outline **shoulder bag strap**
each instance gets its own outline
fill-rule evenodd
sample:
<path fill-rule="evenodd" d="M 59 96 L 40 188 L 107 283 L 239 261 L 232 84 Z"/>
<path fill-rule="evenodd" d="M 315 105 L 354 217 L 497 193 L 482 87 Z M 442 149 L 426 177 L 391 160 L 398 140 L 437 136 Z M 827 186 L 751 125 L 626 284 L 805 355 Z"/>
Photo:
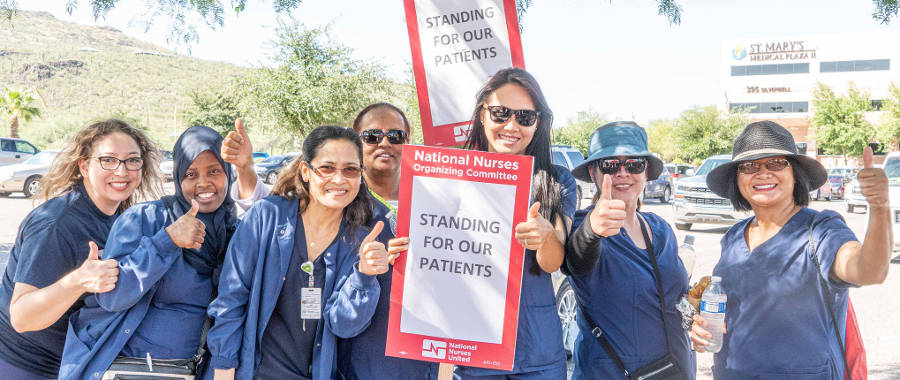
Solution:
<path fill-rule="evenodd" d="M 668 352 L 670 349 L 668 335 L 668 324 L 665 317 L 666 303 L 665 303 L 660 271 L 659 270 L 657 259 L 652 241 L 651 240 L 642 215 L 638 212 L 638 217 L 650 260 L 652 265 L 655 280 L 658 293 L 658 298 L 660 306 L 660 312 L 664 327 L 664 336 L 666 340 L 666 345 Z"/>
<path fill-rule="evenodd" d="M 599 326 L 592 319 L 582 304 L 576 302 L 579 307 L 586 322 L 591 329 L 590 334 L 595 337 L 607 354 L 623 372 L 626 378 L 630 376 L 630 372 L 625 367 L 620 357 L 617 355 L 612 346 Z"/>
<path fill-rule="evenodd" d="M 840 333 L 838 323 L 835 317 L 833 305 L 833 296 L 828 287 L 827 281 L 822 273 L 817 252 L 817 244 L 814 243 L 812 233 L 813 223 L 815 216 L 811 219 L 808 232 L 809 243 L 818 278 L 821 287 L 825 305 L 828 310 L 832 323 L 835 336 L 841 350 L 841 359 L 843 360 L 847 380 L 852 380 L 850 369 L 846 357 L 846 351 Z"/>

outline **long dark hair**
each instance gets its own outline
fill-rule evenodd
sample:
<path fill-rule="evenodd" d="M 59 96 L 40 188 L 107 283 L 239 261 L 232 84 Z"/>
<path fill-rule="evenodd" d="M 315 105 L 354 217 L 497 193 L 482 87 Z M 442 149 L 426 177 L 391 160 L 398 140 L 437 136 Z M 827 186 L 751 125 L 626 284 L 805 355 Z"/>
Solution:
<path fill-rule="evenodd" d="M 320 126 L 310 132 L 303 143 L 302 154 L 292 161 L 279 177 L 272 190 L 271 194 L 280 196 L 290 199 L 298 199 L 300 203 L 298 213 L 304 212 L 308 206 L 310 198 L 309 189 L 309 183 L 303 180 L 300 174 L 300 166 L 305 162 L 311 162 L 317 155 L 321 147 L 330 140 L 345 140 L 351 142 L 356 147 L 360 166 L 362 166 L 362 144 L 358 136 L 353 130 L 338 126 Z M 371 216 L 371 208 L 364 177 L 362 176 L 358 193 L 351 203 L 343 209 L 343 218 L 350 224 L 351 230 L 366 224 Z"/>
<path fill-rule="evenodd" d="M 535 78 L 525 70 L 518 68 L 509 68 L 498 71 L 479 91 L 476 97 L 476 104 L 472 116 L 473 124 L 464 148 L 472 150 L 488 151 L 489 148 L 482 119 L 485 104 L 492 93 L 504 85 L 511 83 L 518 85 L 526 90 L 540 115 L 534 134 L 524 153 L 534 158 L 533 177 L 531 198 L 533 202 L 540 202 L 540 212 L 543 217 L 555 225 L 557 221 L 565 223 L 561 200 L 559 196 L 562 190 L 551 159 L 551 130 L 553 119 L 553 114 Z"/>

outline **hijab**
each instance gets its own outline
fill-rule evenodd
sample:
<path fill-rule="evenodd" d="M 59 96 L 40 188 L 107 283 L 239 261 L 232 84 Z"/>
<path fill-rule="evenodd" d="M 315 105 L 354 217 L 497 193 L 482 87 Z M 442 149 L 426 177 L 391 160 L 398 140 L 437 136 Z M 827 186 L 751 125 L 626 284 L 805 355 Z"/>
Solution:
<path fill-rule="evenodd" d="M 196 158 L 204 151 L 210 151 L 215 155 L 227 176 L 225 199 L 218 209 L 209 213 L 198 213 L 196 217 L 205 224 L 205 236 L 204 241 L 200 249 L 182 249 L 185 260 L 201 274 L 213 276 L 213 285 L 218 285 L 218 274 L 224 259 L 226 248 L 237 222 L 235 204 L 229 192 L 234 179 L 231 166 L 222 159 L 220 152 L 223 137 L 213 129 L 205 126 L 195 126 L 187 129 L 178 139 L 173 149 L 173 176 L 175 187 L 175 195 L 163 197 L 164 204 L 174 221 L 181 217 L 191 209 L 191 203 L 183 195 L 181 185 L 186 172 Z"/>

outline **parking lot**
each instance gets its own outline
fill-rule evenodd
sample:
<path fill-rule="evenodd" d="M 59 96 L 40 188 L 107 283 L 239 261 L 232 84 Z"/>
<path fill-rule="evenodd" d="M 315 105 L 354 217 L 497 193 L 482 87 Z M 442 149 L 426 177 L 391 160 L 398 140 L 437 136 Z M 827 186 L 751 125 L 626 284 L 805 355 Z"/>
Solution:
<path fill-rule="evenodd" d="M 900 265 L 893 264 L 886 282 L 882 285 L 850 290 L 867 352 L 870 379 L 900 379 L 900 329 L 898 323 L 900 308 L 897 293 L 900 288 Z M 675 231 L 680 243 L 686 234 L 694 234 L 697 257 L 694 272 L 694 279 L 710 273 L 719 257 L 720 251 L 719 240 L 727 230 L 727 226 L 703 225 L 695 225 L 691 231 Z M 32 200 L 24 198 L 19 194 L 6 198 L 0 198 L 0 210 L 4 211 L 0 220 L 0 267 L 4 267 L 16 235 L 19 224 L 33 206 Z M 811 207 L 818 210 L 831 209 L 843 214 L 847 222 L 858 238 L 863 239 L 866 223 L 866 214 L 847 214 L 842 201 L 814 202 Z M 671 206 L 652 200 L 643 205 L 642 210 L 656 213 L 671 222 L 673 217 Z M 698 354 L 698 379 L 710 379 L 711 354 Z"/>

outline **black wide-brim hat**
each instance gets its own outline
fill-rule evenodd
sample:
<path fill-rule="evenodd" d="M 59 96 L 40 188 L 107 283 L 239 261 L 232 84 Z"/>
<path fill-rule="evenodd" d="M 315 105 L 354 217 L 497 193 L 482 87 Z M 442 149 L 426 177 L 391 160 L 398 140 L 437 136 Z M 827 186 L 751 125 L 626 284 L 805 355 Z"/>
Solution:
<path fill-rule="evenodd" d="M 742 162 L 751 161 L 774 156 L 784 156 L 791 159 L 800 171 L 804 172 L 808 181 L 807 186 L 809 190 L 817 189 L 827 181 L 827 173 L 823 165 L 813 158 L 798 153 L 795 141 L 789 131 L 782 126 L 772 121 L 765 120 L 749 124 L 736 138 L 733 147 L 732 161 L 717 167 L 708 174 L 706 180 L 707 185 L 712 192 L 725 198 L 732 199 L 731 191 L 737 191 L 737 187 L 731 183 L 736 180 L 737 165 Z"/>
<path fill-rule="evenodd" d="M 663 170 L 663 161 L 648 151 L 648 138 L 644 129 L 632 121 L 619 121 L 609 123 L 596 129 L 591 135 L 588 156 L 586 160 L 571 171 L 575 178 L 591 183 L 589 169 L 590 165 L 597 160 L 622 156 L 635 157 L 645 157 L 648 163 L 646 171 L 648 180 L 656 180 Z"/>

